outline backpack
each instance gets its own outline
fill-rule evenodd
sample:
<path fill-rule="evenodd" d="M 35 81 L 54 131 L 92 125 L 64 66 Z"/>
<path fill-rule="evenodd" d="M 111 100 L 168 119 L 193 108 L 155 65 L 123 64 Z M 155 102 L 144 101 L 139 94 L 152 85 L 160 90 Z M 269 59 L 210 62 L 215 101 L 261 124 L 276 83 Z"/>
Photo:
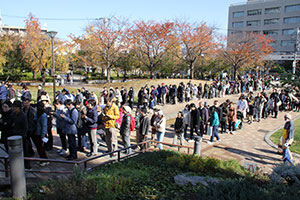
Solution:
<path fill-rule="evenodd" d="M 135 127 L 135 118 L 130 115 L 131 118 L 129 130 L 132 131 L 134 131 Z"/>

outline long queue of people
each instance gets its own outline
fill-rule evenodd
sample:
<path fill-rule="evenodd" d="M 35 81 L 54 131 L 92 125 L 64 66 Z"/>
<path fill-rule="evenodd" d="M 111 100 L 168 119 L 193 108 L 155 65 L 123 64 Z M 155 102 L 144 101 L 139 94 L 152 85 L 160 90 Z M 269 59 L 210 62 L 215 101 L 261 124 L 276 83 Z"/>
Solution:
<path fill-rule="evenodd" d="M 219 142 L 218 133 L 233 133 L 238 128 L 242 128 L 244 121 L 250 124 L 254 121 L 259 122 L 262 118 L 266 118 L 270 115 L 277 117 L 278 111 L 289 110 L 299 111 L 299 93 L 283 91 L 279 93 L 275 89 L 269 97 L 264 89 L 268 87 L 259 79 L 246 77 L 237 81 L 221 80 L 210 84 L 198 85 L 180 83 L 178 86 L 172 85 L 145 86 L 140 89 L 137 96 L 137 108 L 134 117 L 132 113 L 134 106 L 134 90 L 131 86 L 128 91 L 124 88 L 103 88 L 98 98 L 96 94 L 84 88 L 79 89 L 75 92 L 70 92 L 66 89 L 57 92 L 55 100 L 51 102 L 48 94 L 39 86 L 35 105 L 31 103 L 33 99 L 28 86 L 24 85 L 22 91 L 14 92 L 12 86 L 3 82 L 0 87 L 1 118 L 0 122 L 1 136 L 1 141 L 7 149 L 7 137 L 14 135 L 21 135 L 23 139 L 24 156 L 28 157 L 35 155 L 32 146 L 33 141 L 40 158 L 47 158 L 47 151 L 53 150 L 53 138 L 52 131 L 54 126 L 60 138 L 61 148 L 56 152 L 70 160 L 77 159 L 77 151 L 86 152 L 86 156 L 94 156 L 98 154 L 98 137 L 105 141 L 107 148 L 107 152 L 114 152 L 118 147 L 117 133 L 120 133 L 124 147 L 129 147 L 131 131 L 135 130 L 137 144 L 151 138 L 163 142 L 166 129 L 166 119 L 162 110 L 156 109 L 157 105 L 173 104 L 187 102 L 193 99 L 201 99 L 198 107 L 194 104 L 188 104 L 183 111 L 179 112 L 174 127 L 174 144 L 179 140 L 182 146 L 185 140 L 192 141 L 194 134 L 202 136 L 206 134 L 211 136 L 209 144 L 213 144 L 215 136 Z M 229 99 L 220 105 L 216 99 L 210 107 L 204 100 L 207 99 L 242 93 L 236 107 Z M 40 166 L 47 166 L 49 162 L 41 162 Z M 25 167 L 30 168 L 30 163 L 25 161 Z M 130 154 L 132 150 L 128 148 L 124 153 Z M 158 144 L 158 148 L 163 149 L 162 144 Z M 144 149 L 145 145 L 140 145 L 139 149 Z M 149 113 L 150 109 L 153 113 L 151 117 Z M 254 92 L 258 93 L 254 97 Z M 248 95 L 244 95 L 247 91 Z M 151 134 L 147 133 L 151 130 Z"/>

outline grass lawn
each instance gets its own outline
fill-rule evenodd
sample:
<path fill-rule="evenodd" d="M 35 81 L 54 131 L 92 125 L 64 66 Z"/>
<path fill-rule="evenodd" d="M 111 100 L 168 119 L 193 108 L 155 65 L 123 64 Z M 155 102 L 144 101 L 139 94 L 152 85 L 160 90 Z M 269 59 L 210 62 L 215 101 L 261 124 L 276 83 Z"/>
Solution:
<path fill-rule="evenodd" d="M 294 141 L 291 146 L 290 149 L 293 152 L 300 154 L 300 118 L 294 121 L 295 127 L 295 134 Z M 279 142 L 280 137 L 283 135 L 283 129 L 280 129 L 271 136 L 271 141 L 275 143 L 276 144 L 280 143 Z"/>

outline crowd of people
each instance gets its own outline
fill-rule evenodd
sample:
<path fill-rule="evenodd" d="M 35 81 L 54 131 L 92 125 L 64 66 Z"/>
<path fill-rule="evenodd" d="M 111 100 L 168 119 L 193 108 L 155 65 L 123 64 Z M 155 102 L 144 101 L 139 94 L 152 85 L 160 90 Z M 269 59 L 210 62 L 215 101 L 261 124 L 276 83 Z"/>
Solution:
<path fill-rule="evenodd" d="M 98 139 L 102 139 L 107 144 L 107 152 L 112 152 L 118 149 L 117 133 L 120 134 L 125 149 L 123 153 L 128 154 L 132 153 L 130 135 L 134 130 L 136 134 L 136 144 L 150 139 L 162 142 L 166 131 L 166 119 L 162 110 L 157 108 L 158 105 L 163 106 L 167 104 L 187 103 L 184 109 L 178 113 L 174 126 L 174 144 L 184 145 L 185 141 L 191 142 L 195 135 L 202 136 L 206 134 L 210 136 L 209 144 L 213 143 L 215 138 L 220 141 L 218 133 L 229 133 L 234 134 L 235 129 L 241 129 L 244 123 L 258 122 L 263 118 L 271 116 L 277 118 L 278 111 L 294 110 L 299 112 L 300 105 L 299 92 L 274 89 L 270 96 L 266 91 L 270 89 L 269 83 L 248 75 L 235 81 L 223 79 L 210 83 L 194 85 L 190 82 L 185 85 L 182 81 L 179 85 L 167 85 L 163 84 L 156 86 L 150 86 L 146 85 L 138 91 L 136 104 L 134 104 L 135 96 L 134 88 L 130 86 L 128 90 L 124 87 L 108 88 L 104 87 L 98 97 L 96 93 L 83 88 L 79 89 L 75 92 L 70 92 L 66 89 L 57 92 L 55 100 L 51 101 L 49 96 L 42 86 L 38 86 L 37 98 L 33 100 L 28 85 L 22 85 L 22 91 L 15 91 L 10 83 L 2 82 L 0 86 L 0 107 L 1 117 L 0 121 L 1 141 L 8 151 L 7 139 L 10 135 L 22 135 L 25 158 L 34 155 L 33 142 L 40 158 L 47 158 L 47 151 L 53 150 L 53 132 L 54 126 L 60 138 L 61 146 L 57 151 L 58 154 L 64 156 L 69 160 L 77 159 L 77 151 L 85 152 L 87 157 L 98 155 Z M 226 96 L 233 94 L 241 94 L 236 105 L 228 99 L 220 104 L 218 100 L 214 100 L 213 105 L 209 106 L 206 100 Z M 189 101 L 199 99 L 199 107 Z M 31 168 L 30 164 L 27 160 L 24 167 Z M 40 166 L 47 166 L 49 162 L 41 162 Z M 145 145 L 139 145 L 139 149 L 144 150 Z M 162 150 L 163 145 L 159 143 L 157 147 Z M 264 79 L 271 80 L 271 76 Z"/>

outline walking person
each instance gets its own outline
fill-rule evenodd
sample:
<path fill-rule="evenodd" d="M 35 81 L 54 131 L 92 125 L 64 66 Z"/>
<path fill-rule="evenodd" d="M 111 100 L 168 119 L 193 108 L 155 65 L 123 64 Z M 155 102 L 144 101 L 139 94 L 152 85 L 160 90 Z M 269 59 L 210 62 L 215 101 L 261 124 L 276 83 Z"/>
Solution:
<path fill-rule="evenodd" d="M 126 148 L 130 146 L 130 136 L 131 130 L 130 132 L 131 117 L 130 112 L 131 114 L 131 108 L 128 106 L 123 106 L 123 117 L 120 129 L 120 135 L 121 135 L 124 146 Z M 123 153 L 130 154 L 131 154 L 132 151 L 130 147 L 129 149 L 125 150 L 125 152 Z"/>
<path fill-rule="evenodd" d="M 156 114 L 158 114 L 158 118 L 157 119 L 154 123 L 154 125 L 156 128 L 157 137 L 157 141 L 162 142 L 163 142 L 164 134 L 165 136 L 166 123 L 166 119 L 163 114 L 162 110 L 161 110 Z M 161 143 L 159 143 L 158 146 L 159 149 L 163 149 L 163 147 Z"/>
<path fill-rule="evenodd" d="M 67 135 L 68 139 L 69 149 L 69 155 L 65 158 L 68 160 L 73 160 L 77 159 L 77 150 L 76 139 L 77 129 L 76 125 L 78 118 L 78 112 L 74 106 L 73 107 L 73 103 L 71 99 L 67 99 L 65 102 L 65 106 L 67 107 L 67 110 L 65 114 L 60 114 L 61 117 L 64 121 L 64 125 L 63 132 Z"/>

